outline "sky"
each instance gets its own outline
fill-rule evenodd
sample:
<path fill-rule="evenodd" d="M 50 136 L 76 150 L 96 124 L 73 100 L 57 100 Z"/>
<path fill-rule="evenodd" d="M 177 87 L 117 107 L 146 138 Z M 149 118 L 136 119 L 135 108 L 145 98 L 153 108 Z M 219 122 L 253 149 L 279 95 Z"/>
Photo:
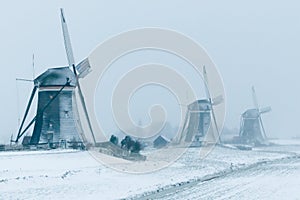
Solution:
<path fill-rule="evenodd" d="M 209 1 L 195 0 L 188 1 L 170 0 L 161 1 L 157 0 L 145 1 L 134 0 L 118 1 L 105 1 L 93 0 L 79 1 L 63 0 L 39 1 L 35 0 L 19 1 L 14 0 L 2 2 L 0 17 L 1 32 L 0 43 L 0 48 L 2 75 L 1 82 L 2 96 L 0 104 L 0 143 L 7 142 L 11 134 L 16 135 L 18 124 L 18 118 L 23 115 L 32 85 L 26 82 L 16 82 L 16 78 L 25 78 L 32 79 L 33 75 L 32 64 L 32 54 L 36 55 L 34 75 L 38 75 L 50 67 L 67 65 L 59 16 L 59 8 L 64 8 L 73 47 L 75 59 L 78 62 L 88 56 L 91 51 L 99 44 L 110 37 L 124 31 L 145 27 L 157 27 L 175 30 L 192 38 L 205 49 L 218 68 L 222 76 L 226 93 L 226 114 L 225 125 L 230 128 L 239 128 L 241 113 L 248 108 L 253 107 L 251 92 L 252 84 L 256 88 L 259 104 L 272 107 L 272 112 L 264 115 L 263 119 L 269 137 L 299 137 L 298 122 L 300 95 L 300 83 L 298 85 L 300 41 L 300 4 L 297 0 L 277 1 L 261 1 L 257 0 L 247 1 L 230 0 L 224 1 L 213 0 Z M 165 96 L 162 101 L 167 103 L 170 96 Z M 162 90 L 151 88 L 152 92 L 162 92 Z M 137 99 L 147 98 L 140 95 Z M 156 57 L 154 52 L 149 57 Z M 199 90 L 199 97 L 203 94 Z M 192 77 L 191 82 L 196 81 Z M 147 122 L 147 118 L 141 120 Z M 136 120 L 140 119 L 139 115 Z"/>

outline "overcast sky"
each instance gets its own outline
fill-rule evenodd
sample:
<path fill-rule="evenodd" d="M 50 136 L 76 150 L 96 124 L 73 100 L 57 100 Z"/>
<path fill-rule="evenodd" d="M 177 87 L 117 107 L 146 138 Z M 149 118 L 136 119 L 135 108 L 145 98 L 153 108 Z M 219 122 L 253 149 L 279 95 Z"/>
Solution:
<path fill-rule="evenodd" d="M 0 42 L 1 68 L 2 75 L 1 82 L 2 96 L 0 104 L 1 109 L 0 120 L 0 142 L 6 142 L 11 134 L 16 134 L 18 123 L 18 116 L 23 114 L 32 85 L 28 83 L 16 83 L 16 77 L 32 79 L 32 54 L 35 53 L 35 75 L 40 74 L 49 67 L 66 65 L 67 61 L 65 56 L 59 16 L 59 8 L 64 7 L 76 60 L 79 61 L 86 57 L 97 45 L 113 35 L 135 28 L 146 27 L 158 27 L 176 30 L 192 38 L 204 47 L 219 69 L 223 78 L 226 91 L 226 104 L 227 108 L 226 125 L 231 128 L 238 128 L 241 113 L 252 106 L 251 85 L 256 87 L 259 104 L 272 106 L 273 111 L 263 116 L 267 132 L 270 137 L 300 136 L 298 128 L 300 93 L 299 75 L 300 59 L 300 4 L 297 0 L 277 1 L 241 1 L 235 0 L 219 1 L 213 0 L 207 1 L 195 0 L 191 1 L 161 0 L 142 1 L 138 0 L 112 1 L 87 0 L 83 1 L 67 1 L 59 0 L 37 1 L 30 0 L 22 1 L 10 0 L 2 3 L 0 17 L 1 32 Z"/>

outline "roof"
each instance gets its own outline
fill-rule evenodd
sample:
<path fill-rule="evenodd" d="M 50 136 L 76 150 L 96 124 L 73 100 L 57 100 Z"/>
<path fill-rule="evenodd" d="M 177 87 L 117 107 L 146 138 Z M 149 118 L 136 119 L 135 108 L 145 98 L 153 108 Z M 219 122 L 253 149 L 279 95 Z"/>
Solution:
<path fill-rule="evenodd" d="M 156 148 L 161 148 L 165 146 L 169 143 L 171 142 L 166 138 L 163 136 L 161 135 L 157 137 L 153 142 L 153 146 Z"/>
<path fill-rule="evenodd" d="M 165 141 L 169 143 L 171 141 L 169 139 L 162 135 L 159 135 L 154 141 L 154 142 L 157 141 Z"/>
<path fill-rule="evenodd" d="M 67 80 L 70 80 L 70 86 L 76 87 L 77 83 L 76 77 L 75 76 L 72 70 L 71 71 L 69 67 L 61 67 L 57 68 L 50 68 L 40 75 L 34 80 L 34 84 L 39 87 L 56 86 L 63 86 L 66 84 Z"/>
<path fill-rule="evenodd" d="M 192 103 L 188 105 L 188 109 L 190 110 L 201 111 L 211 110 L 211 104 L 208 99 L 200 99 L 202 100 L 197 100 Z"/>
<path fill-rule="evenodd" d="M 249 109 L 245 111 L 242 115 L 244 118 L 258 118 L 260 114 L 258 109 Z"/>

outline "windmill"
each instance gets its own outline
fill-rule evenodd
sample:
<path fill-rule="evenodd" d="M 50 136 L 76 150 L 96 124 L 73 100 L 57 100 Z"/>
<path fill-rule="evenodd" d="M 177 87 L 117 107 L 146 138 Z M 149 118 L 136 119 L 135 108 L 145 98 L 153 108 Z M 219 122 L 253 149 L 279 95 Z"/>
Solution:
<path fill-rule="evenodd" d="M 60 11 L 62 28 L 64 39 L 65 48 L 69 65 L 66 67 L 50 68 L 36 78 L 34 80 L 34 85 L 23 119 L 19 128 L 16 140 L 14 142 L 18 143 L 20 139 L 28 130 L 34 124 L 32 136 L 24 136 L 22 144 L 25 145 L 34 145 L 47 144 L 55 148 L 62 144 L 66 145 L 68 143 L 72 145 L 80 143 L 86 143 L 87 140 L 84 135 L 79 116 L 76 94 L 78 93 L 79 99 L 83 109 L 88 126 L 92 135 L 93 142 L 95 143 L 95 139 L 87 111 L 84 98 L 80 87 L 79 78 L 83 78 L 90 72 L 90 66 L 87 59 L 84 60 L 75 67 L 75 63 L 71 44 L 65 17 L 62 8 Z M 37 111 L 35 116 L 29 123 L 23 130 L 24 125 L 36 93 L 38 93 Z"/>
<path fill-rule="evenodd" d="M 267 113 L 271 111 L 271 107 L 267 107 L 261 108 L 260 107 L 258 103 L 256 94 L 255 89 L 256 88 L 252 87 L 252 96 L 253 100 L 254 108 L 246 110 L 242 115 L 241 118 L 241 122 L 239 136 L 241 142 L 247 144 L 253 144 L 257 145 L 268 144 L 266 133 L 262 119 L 261 115 L 265 113 Z"/>
<path fill-rule="evenodd" d="M 215 98 L 212 98 L 208 88 L 208 81 L 207 74 L 205 66 L 203 68 L 203 73 L 206 86 L 206 99 L 197 100 L 187 106 L 187 110 L 180 141 L 184 140 L 184 142 L 192 143 L 190 145 L 195 147 L 210 143 L 218 143 L 220 139 L 220 133 L 218 128 L 217 121 L 215 114 L 214 107 L 215 106 L 223 102 L 223 97 L 219 96 Z"/>

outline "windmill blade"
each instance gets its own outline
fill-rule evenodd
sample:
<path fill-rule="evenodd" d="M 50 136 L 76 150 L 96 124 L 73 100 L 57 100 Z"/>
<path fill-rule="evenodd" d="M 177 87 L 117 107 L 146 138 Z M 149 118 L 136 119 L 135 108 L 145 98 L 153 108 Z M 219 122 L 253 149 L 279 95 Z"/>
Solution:
<path fill-rule="evenodd" d="M 259 110 L 259 105 L 257 99 L 256 92 L 254 86 L 252 86 L 252 93 L 253 103 L 255 107 L 255 108 Z"/>
<path fill-rule="evenodd" d="M 91 71 L 91 67 L 89 62 L 87 57 L 86 59 L 85 59 L 79 63 L 76 67 L 77 73 L 78 71 L 78 76 L 79 78 L 83 78 L 87 76 Z"/>
<path fill-rule="evenodd" d="M 268 107 L 261 108 L 259 111 L 260 113 L 261 114 L 270 112 L 272 109 L 269 105 Z"/>
<path fill-rule="evenodd" d="M 212 105 L 216 105 L 221 104 L 224 100 L 223 96 L 221 95 L 218 96 L 214 98 L 212 98 L 209 90 L 209 85 L 207 73 L 206 68 L 207 67 L 203 66 L 203 72 L 205 84 L 205 89 L 207 98 L 208 98 L 211 104 Z"/>
<path fill-rule="evenodd" d="M 242 137 L 243 136 L 243 132 L 244 122 L 243 116 L 241 116 L 240 120 L 240 124 L 239 137 Z"/>
<path fill-rule="evenodd" d="M 180 132 L 178 143 L 180 143 L 184 141 L 183 139 L 185 139 L 183 138 L 187 136 L 185 135 L 184 135 L 186 130 L 189 119 L 190 114 L 189 109 L 188 109 L 186 113 L 184 122 L 182 130 L 181 134 Z"/>
<path fill-rule="evenodd" d="M 73 68 L 74 72 L 79 72 L 78 75 L 79 78 L 83 78 L 84 77 L 89 73 L 91 69 L 88 59 L 85 59 L 81 62 L 75 67 L 75 61 L 73 53 L 73 51 L 69 34 L 66 19 L 62 8 L 60 9 L 61 13 L 61 21 L 63 33 L 64 41 L 65 48 L 69 66 L 71 68 Z"/>
<path fill-rule="evenodd" d="M 76 70 L 74 58 L 70 38 L 66 21 L 62 7 L 60 10 L 61 12 L 61 21 L 63 33 L 65 48 L 69 65 L 70 68 L 72 68 L 74 73 L 77 80 L 77 86 L 79 93 L 80 100 L 83 107 L 83 108 L 87 122 L 88 122 L 88 126 L 92 135 L 93 141 L 95 145 L 96 141 L 95 137 L 91 123 L 89 116 L 84 98 L 84 96 L 80 86 L 78 75 Z M 83 135 L 82 138 L 85 138 Z"/>
<path fill-rule="evenodd" d="M 221 95 L 218 96 L 212 99 L 212 105 L 215 105 L 213 106 L 221 104 L 224 100 L 223 96 Z"/>
<path fill-rule="evenodd" d="M 211 108 L 213 120 L 217 133 L 217 137 L 216 139 L 214 133 L 213 135 L 214 139 L 218 141 L 216 142 L 220 142 L 220 133 L 218 127 L 216 118 L 213 106 L 214 106 L 210 93 L 208 85 L 208 78 L 206 68 L 207 67 L 203 66 L 203 73 L 206 86 L 205 89 L 206 87 L 206 92 L 207 98 L 208 98 L 211 105 Z"/>
<path fill-rule="evenodd" d="M 211 96 L 209 91 L 208 82 L 208 78 L 206 68 L 207 67 L 203 66 L 203 74 L 204 78 L 205 86 L 206 97 L 209 99 L 211 99 Z"/>
<path fill-rule="evenodd" d="M 261 116 L 259 116 L 259 120 L 261 125 L 263 134 L 263 137 L 266 141 L 267 138 L 264 126 Z"/>
<path fill-rule="evenodd" d="M 75 66 L 74 55 L 73 57 L 73 52 L 69 35 L 68 30 L 67 24 L 66 21 L 63 10 L 62 8 L 60 9 L 61 13 L 61 21 L 63 34 L 65 47 L 66 52 L 69 66 L 71 68 Z"/>
<path fill-rule="evenodd" d="M 33 53 L 32 58 L 32 68 L 33 72 L 32 77 L 33 81 L 35 78 L 35 57 Z"/>
<path fill-rule="evenodd" d="M 217 143 L 221 142 L 219 130 L 217 123 L 217 122 L 216 118 L 215 113 L 212 105 L 212 114 L 215 127 L 218 135 L 217 134 L 217 138 L 216 139 L 214 134 L 213 137 L 214 135 L 214 140 L 215 138 Z"/>

